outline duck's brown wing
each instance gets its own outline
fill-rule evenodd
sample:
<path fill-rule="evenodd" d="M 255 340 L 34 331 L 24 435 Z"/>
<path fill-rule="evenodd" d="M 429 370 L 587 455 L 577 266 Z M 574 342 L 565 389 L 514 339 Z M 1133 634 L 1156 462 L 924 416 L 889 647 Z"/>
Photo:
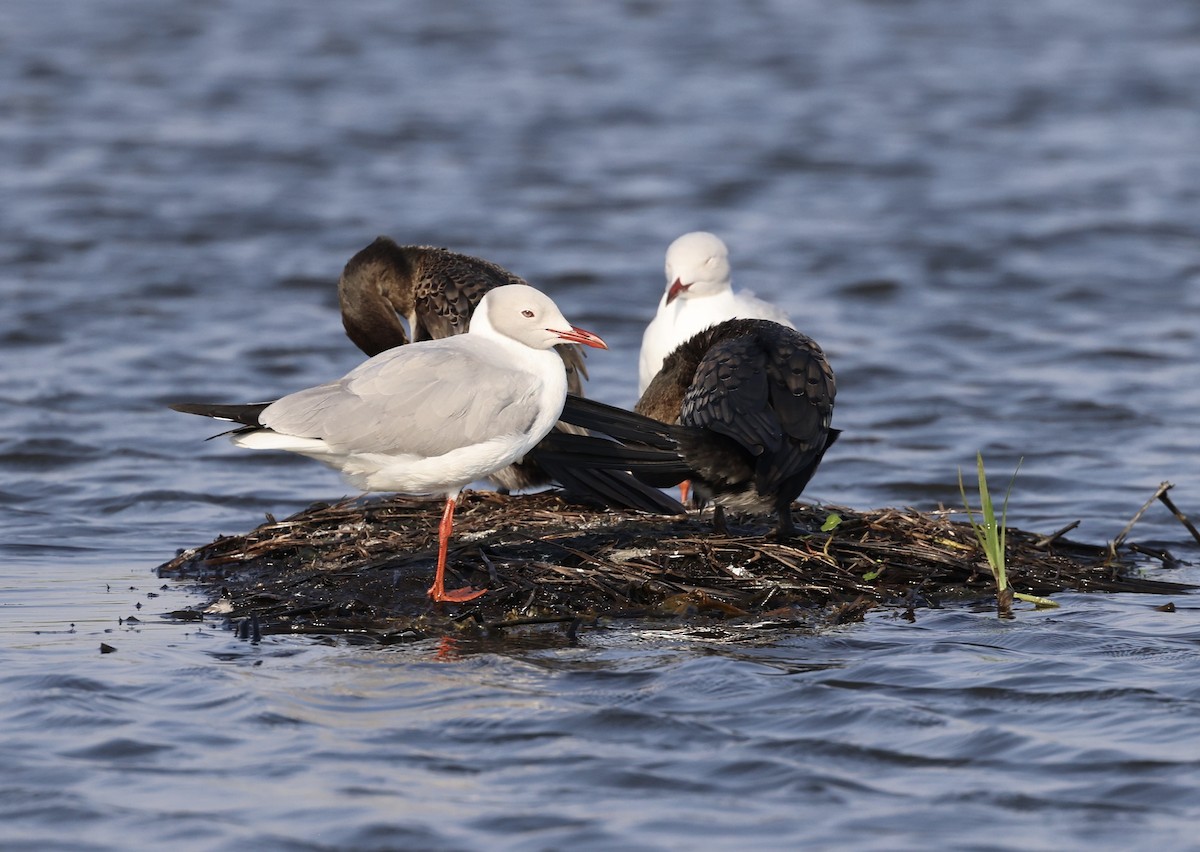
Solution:
<path fill-rule="evenodd" d="M 414 339 L 419 340 L 445 337 L 465 332 L 475 308 L 486 292 L 496 287 L 511 284 L 528 285 L 525 280 L 498 265 L 483 259 L 431 247 L 419 247 L 418 266 L 413 285 L 414 315 L 416 324 Z M 564 344 L 556 347 L 564 362 L 567 373 L 569 392 L 582 395 L 582 380 L 588 378 L 582 348 L 573 344 Z"/>

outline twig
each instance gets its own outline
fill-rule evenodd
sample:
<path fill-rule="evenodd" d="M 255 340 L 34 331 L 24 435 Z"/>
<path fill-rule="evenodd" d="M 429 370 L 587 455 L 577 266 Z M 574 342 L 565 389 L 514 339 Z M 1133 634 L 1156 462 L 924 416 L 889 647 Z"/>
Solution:
<path fill-rule="evenodd" d="M 1126 547 L 1129 551 L 1146 555 L 1161 561 L 1164 568 L 1173 568 L 1177 566 L 1178 562 L 1168 550 L 1158 550 L 1135 543 L 1131 543 Z"/>
<path fill-rule="evenodd" d="M 1161 501 L 1188 530 L 1196 541 L 1200 543 L 1200 532 L 1176 506 L 1166 494 L 1164 490 L 1158 496 Z"/>
<path fill-rule="evenodd" d="M 1036 549 L 1046 549 L 1049 545 L 1080 525 L 1080 520 L 1076 520 L 1049 535 L 1038 538 L 1031 546 Z"/>
<path fill-rule="evenodd" d="M 479 549 L 480 556 L 489 573 L 489 581 L 495 586 L 500 584 L 499 577 L 495 565 L 482 548 Z"/>
<path fill-rule="evenodd" d="M 1148 509 L 1155 501 L 1163 498 L 1168 490 L 1174 487 L 1172 483 L 1163 481 L 1160 485 L 1153 496 L 1147 500 L 1121 532 L 1116 537 L 1113 541 L 1110 547 L 1110 552 L 1115 554 L 1115 551 L 1123 544 L 1124 540 L 1133 527 L 1141 518 Z"/>

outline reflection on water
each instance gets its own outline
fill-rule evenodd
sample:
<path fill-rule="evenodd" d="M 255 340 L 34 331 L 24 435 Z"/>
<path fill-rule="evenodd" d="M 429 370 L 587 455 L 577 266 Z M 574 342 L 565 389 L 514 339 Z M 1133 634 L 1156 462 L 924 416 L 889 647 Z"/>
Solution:
<path fill-rule="evenodd" d="M 1014 623 L 960 609 L 923 612 L 915 624 L 880 613 L 863 625 L 796 637 L 730 630 L 711 638 L 637 625 L 588 632 L 579 646 L 484 648 L 437 640 L 372 650 L 267 637 L 261 644 L 239 643 L 227 632 L 181 627 L 114 634 L 118 650 L 82 673 L 47 671 L 7 677 L 9 687 L 43 700 L 4 713 L 6 763 L 30 790 L 53 784 L 35 818 L 20 801 L 6 805 L 6 825 L 33 839 L 52 836 L 45 814 L 98 826 L 95 842 L 114 845 L 132 828 L 142 836 L 181 837 L 172 815 L 214 837 L 245 837 L 270 844 L 301 836 L 328 847 L 501 844 L 674 846 L 682 837 L 730 847 L 747 839 L 769 846 L 911 844 L 1003 831 L 1013 846 L 1040 846 L 1047 819 L 1074 837 L 1099 841 L 1133 823 L 1180 840 L 1196 796 L 1196 753 L 1188 745 L 1196 718 L 1196 630 L 1152 610 L 1157 599 L 1065 595 L 1058 613 L 1025 613 Z M 63 648 L 53 656 L 79 670 L 82 655 Z"/>
<path fill-rule="evenodd" d="M 838 442 L 810 487 L 813 497 L 860 507 L 957 503 L 957 473 L 981 449 L 998 472 L 1025 458 L 1009 512 L 1015 524 L 1047 533 L 1079 518 L 1081 539 L 1111 539 L 1164 478 L 1184 511 L 1200 512 L 1196 376 L 1199 325 L 1200 11 L 1187 2 L 994 4 L 636 3 L 525 9 L 479 3 L 195 4 L 126 0 L 56 7 L 13 0 L 0 10 L 0 352 L 0 764 L 0 817 L 5 845 L 33 848 L 256 844 L 282 848 L 892 848 L 942 846 L 1189 846 L 1197 813 L 1197 608 L 1180 596 L 1174 614 L 1139 596 L 1063 595 L 1058 612 L 1022 611 L 1013 623 L 967 608 L 919 611 L 912 624 L 886 611 L 830 631 L 766 631 L 743 625 L 609 624 L 582 630 L 576 643 L 555 628 L 482 643 L 454 637 L 377 649 L 284 636 L 244 642 L 213 618 L 199 626 L 160 618 L 196 600 L 149 571 L 176 550 L 343 493 L 335 477 L 294 459 L 240 453 L 163 405 L 177 398 L 260 399 L 342 375 L 359 359 L 339 328 L 334 285 L 342 263 L 379 233 L 487 256 L 552 292 L 567 313 L 613 346 L 589 359 L 593 396 L 632 403 L 637 345 L 661 290 L 662 251 L 680 232 L 710 228 L 730 244 L 736 283 L 778 303 L 823 345 L 839 375 Z M 1197 582 L 1198 549 L 1163 508 L 1152 508 L 1133 536 L 1187 561 L 1162 577 Z"/>

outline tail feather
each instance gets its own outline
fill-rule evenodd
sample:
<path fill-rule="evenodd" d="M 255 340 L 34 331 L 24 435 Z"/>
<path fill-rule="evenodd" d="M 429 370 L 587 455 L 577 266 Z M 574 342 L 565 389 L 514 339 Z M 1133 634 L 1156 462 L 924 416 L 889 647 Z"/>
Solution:
<path fill-rule="evenodd" d="M 239 423 L 248 426 L 257 427 L 261 425 L 260 416 L 263 410 L 272 403 L 236 404 L 192 403 L 173 403 L 168 406 L 175 411 Z"/>
<path fill-rule="evenodd" d="M 548 475 L 572 492 L 593 486 L 599 492 L 610 492 L 618 486 L 624 495 L 620 501 L 612 504 L 641 510 L 677 514 L 683 510 L 682 504 L 656 490 L 672 486 L 694 475 L 677 452 L 643 447 L 629 447 L 604 438 L 551 432 L 530 454 Z"/>
<path fill-rule="evenodd" d="M 677 433 L 680 427 L 672 426 L 626 410 L 585 398 L 568 395 L 560 419 L 566 422 L 608 435 L 620 441 L 641 444 L 658 449 L 674 451 L 678 449 Z"/>
<path fill-rule="evenodd" d="M 685 514 L 686 510 L 683 505 L 663 492 L 644 484 L 625 471 L 581 468 L 573 468 L 568 465 L 560 467 L 551 465 L 548 471 L 569 497 L 583 502 L 640 511 L 652 514 L 670 515 Z"/>
<path fill-rule="evenodd" d="M 557 464 L 568 464 L 575 468 L 594 469 L 625 470 L 637 473 L 652 473 L 664 475 L 677 474 L 680 479 L 686 478 L 693 473 L 678 452 L 643 446 L 629 446 L 603 437 L 552 432 L 537 445 L 532 455 L 538 462 L 547 461 Z"/>

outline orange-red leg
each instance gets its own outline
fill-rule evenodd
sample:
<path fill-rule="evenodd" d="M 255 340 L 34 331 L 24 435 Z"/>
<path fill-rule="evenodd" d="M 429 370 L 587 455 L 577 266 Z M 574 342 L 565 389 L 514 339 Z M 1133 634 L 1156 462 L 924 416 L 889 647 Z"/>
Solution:
<path fill-rule="evenodd" d="M 436 602 L 463 602 L 472 600 L 486 593 L 486 590 L 478 590 L 468 587 L 447 591 L 444 587 L 444 574 L 450 536 L 452 532 L 454 510 L 456 505 L 456 495 L 447 498 L 439 527 L 439 543 L 437 567 L 433 584 L 428 591 L 428 595 Z"/>
<path fill-rule="evenodd" d="M 687 508 L 690 489 L 690 480 L 684 480 L 679 484 L 680 492 L 680 502 Z"/>

